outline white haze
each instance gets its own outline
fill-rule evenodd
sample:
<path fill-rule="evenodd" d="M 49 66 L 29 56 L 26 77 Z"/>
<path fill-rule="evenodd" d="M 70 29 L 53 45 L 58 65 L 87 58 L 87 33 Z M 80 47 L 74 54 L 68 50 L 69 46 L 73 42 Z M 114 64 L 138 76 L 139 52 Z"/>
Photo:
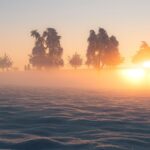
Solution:
<path fill-rule="evenodd" d="M 102 71 L 84 70 L 52 70 L 48 71 L 36 71 L 16 72 L 1 72 L 0 75 L 0 87 L 6 86 L 10 86 L 31 87 L 38 87 L 59 88 L 68 88 L 83 89 L 101 91 L 111 91 L 116 93 L 120 93 L 133 94 L 146 93 L 146 94 L 150 93 L 148 92 L 150 88 L 150 84 L 146 82 L 138 84 L 139 83 L 132 83 L 121 76 L 120 71 L 121 70 L 106 70 Z"/>

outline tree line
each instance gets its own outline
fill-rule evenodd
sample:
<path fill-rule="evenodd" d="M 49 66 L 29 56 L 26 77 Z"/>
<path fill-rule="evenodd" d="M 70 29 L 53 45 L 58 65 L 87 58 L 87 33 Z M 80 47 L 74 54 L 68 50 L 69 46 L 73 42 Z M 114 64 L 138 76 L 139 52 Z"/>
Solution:
<path fill-rule="evenodd" d="M 64 66 L 64 61 L 62 57 L 63 55 L 64 50 L 61 45 L 60 41 L 61 37 L 54 28 L 48 28 L 41 34 L 36 30 L 31 31 L 31 36 L 35 39 L 34 46 L 33 46 L 31 54 L 29 56 L 29 64 L 25 66 L 25 70 L 29 70 L 32 68 L 41 69 L 46 68 L 44 69 L 51 68 L 59 68 Z M 89 67 L 92 67 L 97 69 L 110 68 L 114 68 L 123 63 L 125 58 L 121 56 L 119 49 L 119 42 L 115 36 L 113 35 L 108 35 L 107 31 L 103 28 L 99 28 L 98 32 L 97 34 L 94 30 L 90 30 L 89 36 L 87 39 L 88 44 L 86 52 L 86 60 L 85 64 Z M 134 63 L 139 63 L 145 61 L 150 60 L 150 47 L 147 43 L 143 41 L 139 49 L 135 55 L 133 56 L 132 61 Z M 68 61 L 71 66 L 75 69 L 79 67 L 83 64 L 83 60 L 80 55 L 76 52 L 70 57 L 68 57 Z M 4 56 L 0 57 L 0 68 L 3 70 L 11 68 L 13 63 L 11 59 L 5 54 Z"/>

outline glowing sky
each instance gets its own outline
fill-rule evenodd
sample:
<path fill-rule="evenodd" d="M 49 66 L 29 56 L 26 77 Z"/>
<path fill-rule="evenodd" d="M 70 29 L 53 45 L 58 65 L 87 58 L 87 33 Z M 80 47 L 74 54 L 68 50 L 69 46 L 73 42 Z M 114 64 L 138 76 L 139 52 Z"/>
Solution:
<path fill-rule="evenodd" d="M 48 27 L 52 27 L 56 28 L 59 33 L 62 37 L 61 43 L 64 49 L 64 59 L 66 60 L 68 55 L 70 55 L 76 51 L 80 53 L 84 58 L 86 53 L 87 43 L 87 38 L 89 34 L 89 30 L 92 29 L 98 30 L 100 26 L 105 28 L 109 33 L 116 35 L 120 43 L 120 51 L 122 55 L 127 57 L 127 61 L 135 53 L 139 46 L 141 41 L 146 40 L 150 45 L 150 0 L 0 0 L 0 55 L 5 52 L 12 57 L 14 62 L 14 66 L 22 66 L 28 62 L 28 56 L 31 52 L 33 45 L 34 40 L 30 36 L 30 31 L 34 29 L 41 31 Z"/>

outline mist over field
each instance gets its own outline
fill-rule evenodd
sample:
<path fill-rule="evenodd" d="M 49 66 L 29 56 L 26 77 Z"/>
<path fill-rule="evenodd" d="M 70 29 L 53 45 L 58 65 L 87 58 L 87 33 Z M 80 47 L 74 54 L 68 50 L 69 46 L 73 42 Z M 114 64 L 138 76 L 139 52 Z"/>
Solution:
<path fill-rule="evenodd" d="M 122 69 L 110 70 L 101 70 L 101 71 L 81 69 L 82 70 L 60 70 L 38 71 L 29 71 L 23 72 L 25 71 L 11 72 L 1 72 L 0 75 L 0 86 L 10 86 L 31 87 L 39 87 L 60 88 L 72 88 L 92 90 L 101 91 L 111 91 L 115 93 L 119 93 L 124 92 L 128 94 L 137 93 L 137 94 L 142 93 L 148 93 L 150 86 L 149 72 L 148 71 L 146 77 L 140 81 L 140 79 L 138 79 L 134 81 L 134 77 L 131 78 L 127 76 L 122 74 Z"/>

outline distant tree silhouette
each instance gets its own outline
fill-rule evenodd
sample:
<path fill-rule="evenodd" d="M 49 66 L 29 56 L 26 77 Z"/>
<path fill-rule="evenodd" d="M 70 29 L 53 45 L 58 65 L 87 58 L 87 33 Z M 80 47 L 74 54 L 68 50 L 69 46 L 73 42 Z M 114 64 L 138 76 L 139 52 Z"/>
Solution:
<path fill-rule="evenodd" d="M 116 38 L 115 36 L 111 36 L 109 39 L 109 41 L 107 49 L 104 54 L 103 61 L 104 64 L 111 67 L 116 67 L 114 66 L 118 65 L 123 62 L 123 58 L 121 57 L 118 49 L 119 43 Z"/>
<path fill-rule="evenodd" d="M 7 70 L 12 67 L 13 62 L 12 61 L 6 54 L 4 56 L 0 57 L 0 68 L 3 70 Z"/>
<path fill-rule="evenodd" d="M 97 36 L 94 30 L 90 30 L 90 35 L 88 39 L 88 43 L 89 43 L 86 56 L 87 56 L 87 60 L 86 63 L 88 66 L 93 65 L 95 65 L 95 53 L 97 49 Z"/>
<path fill-rule="evenodd" d="M 63 66 L 64 63 L 62 58 L 63 50 L 60 45 L 60 38 L 62 37 L 58 36 L 58 35 L 55 29 L 51 28 L 49 28 L 45 31 L 44 31 L 42 35 L 35 30 L 31 31 L 31 37 L 32 35 L 35 39 L 35 45 L 33 49 L 32 50 L 32 55 L 30 57 L 29 62 L 35 67 L 40 68 L 44 67 L 47 68 L 54 67 L 58 67 Z"/>
<path fill-rule="evenodd" d="M 33 49 L 32 50 L 32 55 L 45 55 L 44 38 L 43 40 L 43 38 L 37 30 L 33 30 L 32 32 L 31 30 L 31 36 L 35 38 L 36 42 L 35 40 L 35 45 Z"/>
<path fill-rule="evenodd" d="M 87 59 L 86 64 L 89 66 L 94 66 L 96 68 L 102 68 L 105 66 L 103 65 L 113 67 L 120 64 L 123 60 L 120 55 L 118 47 L 119 46 L 119 42 L 117 40 L 115 36 L 111 36 L 110 38 L 105 30 L 106 29 L 100 28 L 98 34 L 95 34 L 95 31 L 93 30 L 90 31 L 90 35 L 88 39 L 88 43 L 89 43 L 87 50 L 87 55 L 86 53 Z"/>
<path fill-rule="evenodd" d="M 143 41 L 138 52 L 136 53 L 132 60 L 133 63 L 140 63 L 145 61 L 149 61 L 148 60 L 150 61 L 150 49 L 149 45 L 144 41 Z"/>
<path fill-rule="evenodd" d="M 71 58 L 69 56 L 69 61 L 70 65 L 76 69 L 78 68 L 76 67 L 80 67 L 82 64 L 82 59 L 79 54 L 75 53 Z"/>
<path fill-rule="evenodd" d="M 51 60 L 49 63 L 50 63 L 50 65 L 55 67 L 59 66 L 63 66 L 63 62 L 64 64 L 62 57 L 63 52 L 63 48 L 61 47 L 60 42 L 61 36 L 58 36 L 58 34 L 55 29 L 51 28 L 48 28 L 43 34 L 44 40 L 45 38 L 45 43 L 47 47 L 49 52 L 48 54 Z"/>
<path fill-rule="evenodd" d="M 30 71 L 31 69 L 30 64 L 28 64 L 24 66 L 24 70 L 26 71 Z"/>
<path fill-rule="evenodd" d="M 106 57 L 106 55 L 104 54 L 108 53 L 109 39 L 109 37 L 106 31 L 102 28 L 101 29 L 100 27 L 99 32 L 97 35 L 97 45 L 98 47 L 95 53 L 96 55 L 96 61 L 95 59 L 96 63 L 96 67 L 99 68 L 103 68 L 104 64 L 104 57 Z"/>
<path fill-rule="evenodd" d="M 45 53 L 46 55 L 45 51 L 44 42 L 43 38 L 37 30 L 33 30 L 32 32 L 31 30 L 31 36 L 35 38 L 35 45 L 32 50 L 32 55 L 30 55 L 29 61 L 33 66 L 34 67 L 40 68 L 44 66 L 45 64 L 44 65 L 45 57 Z"/>

